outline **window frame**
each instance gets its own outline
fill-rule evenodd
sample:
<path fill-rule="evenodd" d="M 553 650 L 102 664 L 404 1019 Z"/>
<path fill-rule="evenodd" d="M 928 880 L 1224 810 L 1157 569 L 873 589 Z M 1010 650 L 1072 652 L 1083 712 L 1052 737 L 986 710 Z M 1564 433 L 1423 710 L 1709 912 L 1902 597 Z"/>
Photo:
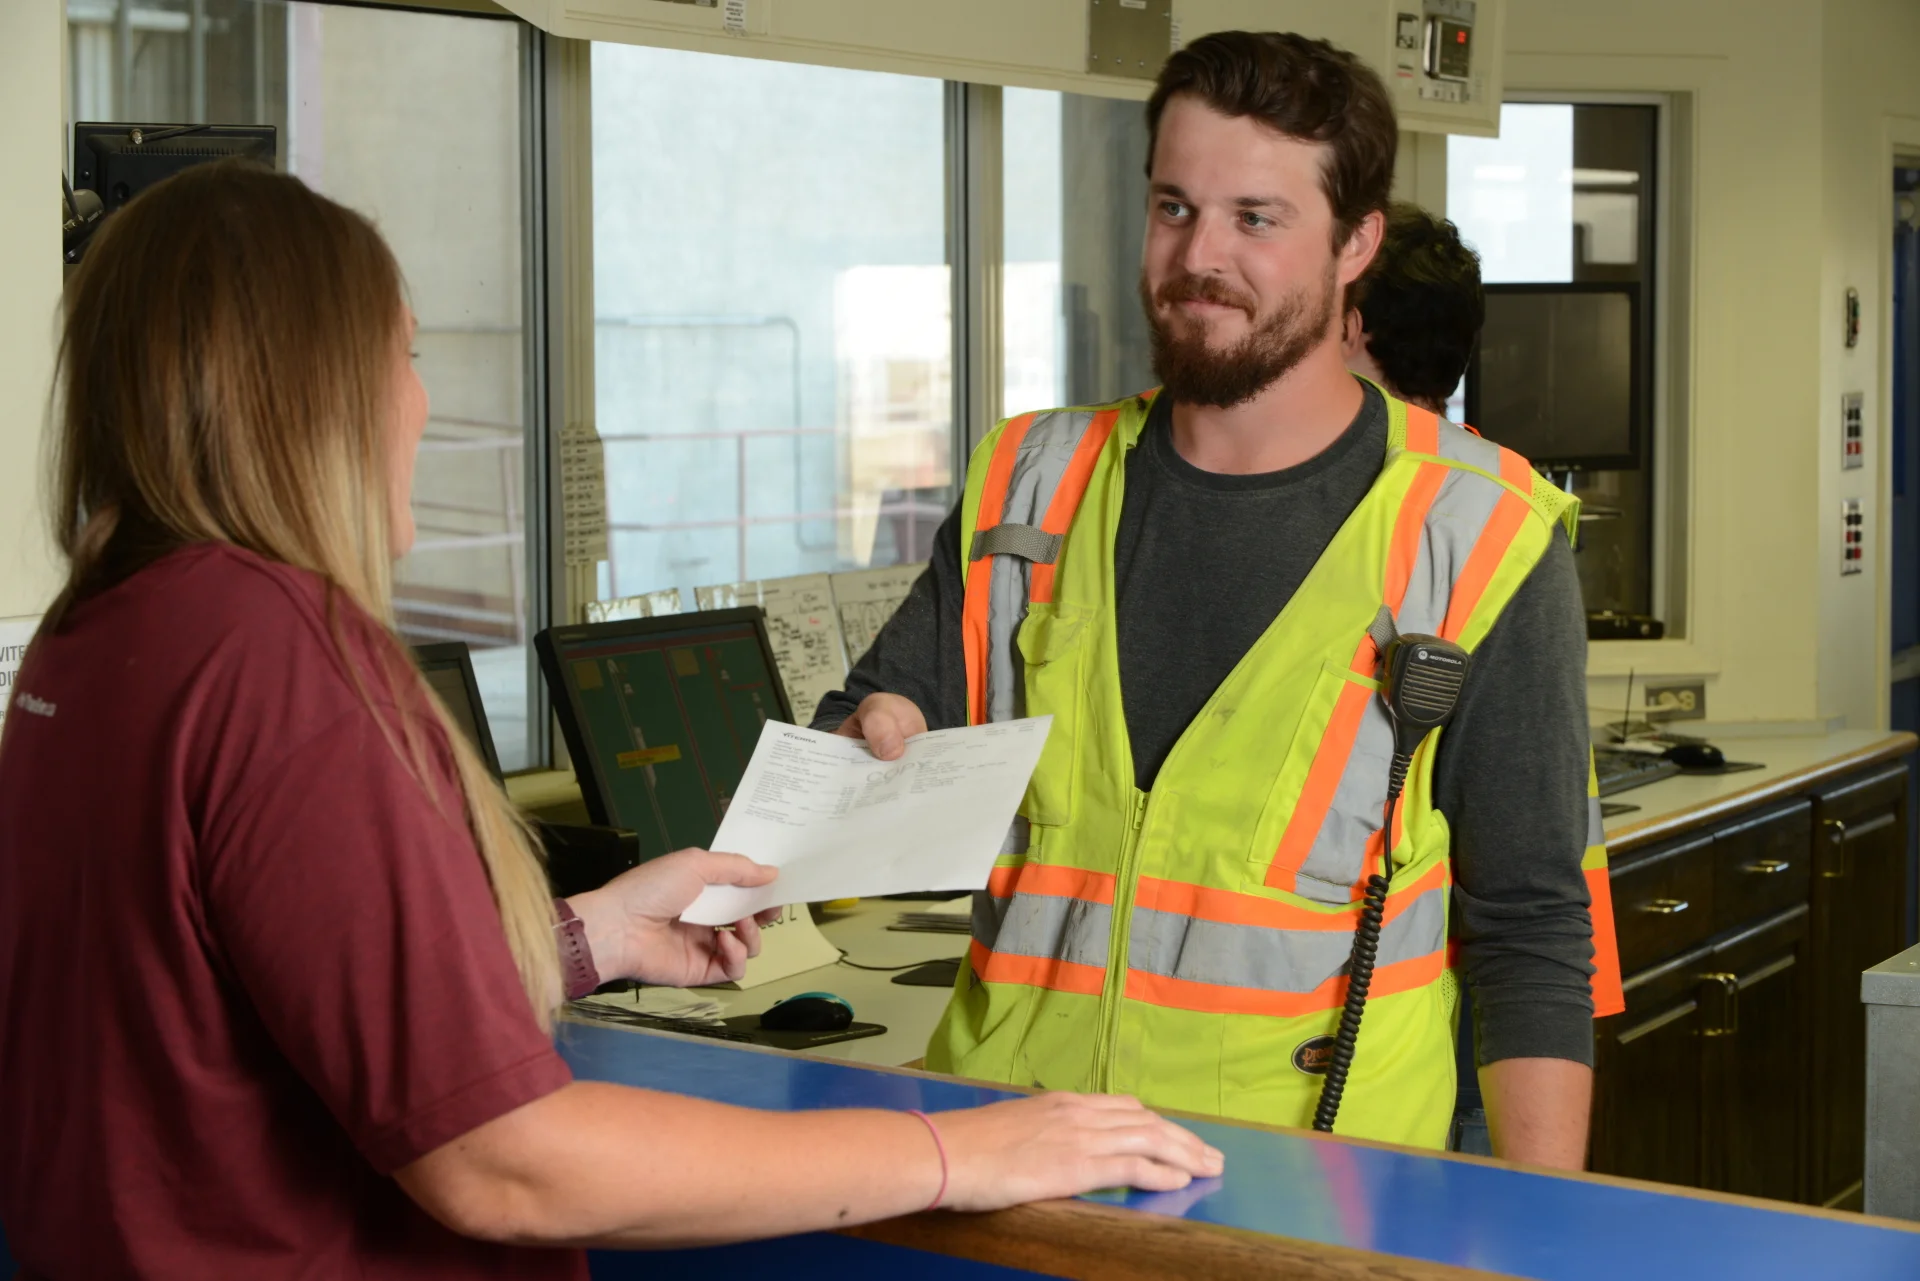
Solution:
<path fill-rule="evenodd" d="M 1684 94 L 1671 92 L 1522 90 L 1508 87 L 1501 103 L 1588 106 L 1650 106 L 1656 109 L 1652 254 L 1652 401 L 1646 457 L 1651 467 L 1649 550 L 1649 598 L 1652 615 L 1666 624 L 1663 641 L 1691 640 L 1693 618 L 1687 518 L 1691 454 L 1689 402 L 1685 392 L 1689 354 L 1684 266 L 1686 239 L 1676 235 L 1676 223 L 1685 208 L 1686 193 L 1675 186 L 1685 177 L 1685 169 L 1675 163 L 1676 117 L 1685 114 Z M 1595 648 L 1632 647 L 1621 652 L 1645 655 L 1646 640 L 1594 641 Z M 1439 191 L 1445 191 L 1445 152 Z"/>

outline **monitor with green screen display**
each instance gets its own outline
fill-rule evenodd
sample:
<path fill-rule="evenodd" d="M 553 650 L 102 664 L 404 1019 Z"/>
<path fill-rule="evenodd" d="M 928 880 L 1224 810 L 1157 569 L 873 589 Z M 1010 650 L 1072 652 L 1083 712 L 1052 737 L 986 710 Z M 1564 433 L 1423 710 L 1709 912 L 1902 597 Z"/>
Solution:
<path fill-rule="evenodd" d="M 643 859 L 712 841 L 767 720 L 793 720 L 775 665 L 761 608 L 751 607 L 665 617 L 552 628 L 538 634 L 535 644 L 589 814 L 595 823 L 637 832 Z"/>

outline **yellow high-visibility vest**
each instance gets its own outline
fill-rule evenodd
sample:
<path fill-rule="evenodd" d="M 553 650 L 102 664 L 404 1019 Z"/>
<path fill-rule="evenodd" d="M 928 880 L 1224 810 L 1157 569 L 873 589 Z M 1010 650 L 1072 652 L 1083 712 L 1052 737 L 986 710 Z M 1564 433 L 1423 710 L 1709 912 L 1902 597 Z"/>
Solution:
<path fill-rule="evenodd" d="M 975 899 L 972 947 L 926 1057 L 929 1069 L 1043 1088 L 1133 1093 L 1150 1105 L 1291 1126 L 1309 1125 L 1346 990 L 1346 970 L 1365 883 L 1389 855 L 1394 868 L 1376 970 L 1338 1125 L 1340 1133 L 1431 1147 L 1443 1146 L 1452 1112 L 1458 987 L 1448 950 L 1449 831 L 1431 796 L 1437 732 L 1416 753 L 1386 839 L 1386 791 L 1394 735 L 1377 692 L 1378 648 L 1367 630 L 1385 606 L 1401 631 L 1436 634 L 1473 651 L 1547 548 L 1557 521 L 1572 535 L 1578 505 L 1514 454 L 1428 412 L 1389 398 L 1389 450 L 1378 478 L 1280 614 L 1176 741 L 1149 794 L 1136 789 L 1117 663 L 1113 552 L 1124 492 L 1124 461 L 1148 420 L 1153 393 L 1114 404 L 1025 415 L 1000 424 L 974 453 L 961 509 L 969 723 L 1051 714 L 1054 726 L 988 890 Z M 1597 1012 L 1621 1008 L 1598 805 L 1591 780 L 1586 875 L 1594 903 Z"/>

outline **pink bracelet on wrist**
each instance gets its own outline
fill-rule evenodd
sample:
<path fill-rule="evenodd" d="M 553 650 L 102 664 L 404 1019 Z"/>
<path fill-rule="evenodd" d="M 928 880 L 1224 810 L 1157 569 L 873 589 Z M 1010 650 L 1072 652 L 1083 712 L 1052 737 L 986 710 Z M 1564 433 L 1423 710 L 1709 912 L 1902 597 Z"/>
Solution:
<path fill-rule="evenodd" d="M 941 1179 L 939 1189 L 931 1203 L 927 1206 L 927 1210 L 937 1209 L 943 1201 L 948 1188 L 949 1172 L 948 1157 L 939 1131 L 933 1120 L 921 1110 L 909 1110 L 908 1114 L 919 1118 L 926 1126 L 936 1146 L 941 1165 Z"/>
<path fill-rule="evenodd" d="M 558 943 L 563 973 L 564 998 L 570 1001 L 589 995 L 600 985 L 601 981 L 586 934 L 585 926 L 565 898 L 553 899 L 556 918 L 555 929 L 559 936 Z"/>

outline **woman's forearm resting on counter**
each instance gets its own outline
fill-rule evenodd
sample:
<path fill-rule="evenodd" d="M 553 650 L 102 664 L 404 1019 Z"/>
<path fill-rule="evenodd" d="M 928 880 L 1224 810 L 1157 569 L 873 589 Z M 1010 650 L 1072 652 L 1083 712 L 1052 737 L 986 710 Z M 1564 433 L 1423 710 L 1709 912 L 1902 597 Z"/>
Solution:
<path fill-rule="evenodd" d="M 942 1189 L 943 1156 L 921 1119 L 909 1113 L 868 1110 L 769 1113 L 617 1085 L 578 1081 L 453 1140 L 395 1174 L 410 1196 L 444 1225 L 464 1235 L 506 1242 L 667 1248 L 829 1229 L 925 1210 Z M 945 1150 L 943 1207 L 982 1211 L 1111 1185 L 1168 1191 L 1221 1171 L 1221 1155 L 1188 1132 L 1158 1118 L 1129 1098 L 1044 1095 L 932 1117 Z"/>

